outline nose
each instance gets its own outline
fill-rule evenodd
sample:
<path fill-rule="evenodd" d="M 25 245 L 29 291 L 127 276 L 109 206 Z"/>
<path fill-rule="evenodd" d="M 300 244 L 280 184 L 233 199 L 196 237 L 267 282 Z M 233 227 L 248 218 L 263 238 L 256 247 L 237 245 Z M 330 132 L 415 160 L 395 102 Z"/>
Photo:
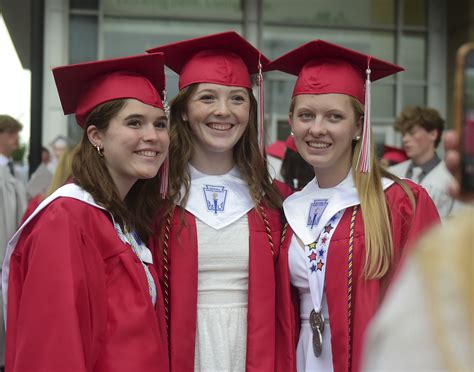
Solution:
<path fill-rule="evenodd" d="M 155 127 L 154 123 L 149 123 L 143 127 L 143 140 L 147 142 L 156 142 L 158 139 L 158 132 L 156 127 Z"/>
<path fill-rule="evenodd" d="M 218 99 L 216 103 L 215 115 L 218 116 L 228 116 L 230 113 L 230 111 L 227 100 L 225 99 Z"/>
<path fill-rule="evenodd" d="M 309 132 L 312 136 L 317 137 L 325 135 L 327 132 L 326 124 L 325 126 L 323 119 L 318 116 L 317 116 L 310 125 Z"/>

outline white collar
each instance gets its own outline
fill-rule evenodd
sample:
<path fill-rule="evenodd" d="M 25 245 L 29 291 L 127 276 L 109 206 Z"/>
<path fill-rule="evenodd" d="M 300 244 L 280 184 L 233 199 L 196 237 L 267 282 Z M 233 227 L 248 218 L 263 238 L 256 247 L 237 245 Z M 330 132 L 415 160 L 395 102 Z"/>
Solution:
<path fill-rule="evenodd" d="M 255 206 L 250 194 L 247 182 L 241 178 L 240 173 L 237 167 L 232 168 L 229 172 L 223 175 L 207 175 L 199 171 L 189 164 L 191 182 L 188 199 L 186 205 L 179 204 L 203 222 L 217 230 L 229 225 L 239 219 Z M 184 193 L 184 188 L 182 188 L 182 196 Z"/>
<path fill-rule="evenodd" d="M 305 245 L 309 244 L 315 241 L 319 235 L 322 229 L 333 216 L 341 210 L 359 204 L 360 202 L 352 175 L 352 171 L 351 170 L 343 181 L 334 187 L 325 189 L 320 188 L 315 178 L 306 185 L 302 190 L 291 195 L 284 201 L 283 207 L 287 221 L 296 235 L 302 240 Z M 308 218 L 312 202 L 320 200 L 327 204 L 321 213 L 318 223 L 308 227 Z M 388 179 L 382 178 L 384 190 L 394 182 Z"/>

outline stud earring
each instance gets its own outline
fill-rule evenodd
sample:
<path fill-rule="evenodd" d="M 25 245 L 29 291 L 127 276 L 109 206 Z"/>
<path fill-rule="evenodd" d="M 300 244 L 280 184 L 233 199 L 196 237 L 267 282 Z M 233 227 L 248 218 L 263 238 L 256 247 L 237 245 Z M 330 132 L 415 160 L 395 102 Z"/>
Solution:
<path fill-rule="evenodd" d="M 359 141 L 361 137 L 362 136 L 358 135 L 354 138 L 355 141 Z"/>

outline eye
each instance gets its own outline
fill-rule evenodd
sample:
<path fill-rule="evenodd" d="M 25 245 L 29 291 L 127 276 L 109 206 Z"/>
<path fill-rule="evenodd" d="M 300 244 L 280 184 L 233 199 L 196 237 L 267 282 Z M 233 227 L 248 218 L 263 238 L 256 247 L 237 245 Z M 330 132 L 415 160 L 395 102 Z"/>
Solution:
<path fill-rule="evenodd" d="M 301 121 L 309 121 L 313 119 L 314 117 L 313 113 L 312 113 L 308 111 L 301 111 L 303 112 L 299 112 L 297 116 Z"/>
<path fill-rule="evenodd" d="M 128 120 L 126 124 L 127 124 L 127 126 L 134 128 L 136 128 L 140 127 L 142 123 L 141 122 L 140 120 L 136 119 L 132 119 Z"/>
<path fill-rule="evenodd" d="M 160 129 L 167 129 L 167 121 L 165 120 L 159 120 L 154 123 L 155 128 Z"/>
<path fill-rule="evenodd" d="M 243 103 L 247 101 L 247 97 L 241 94 L 237 94 L 231 97 L 232 101 L 239 103 Z"/>
<path fill-rule="evenodd" d="M 328 119 L 329 121 L 334 123 L 339 122 L 344 119 L 344 116 L 338 113 L 331 113 L 328 115 Z"/>
<path fill-rule="evenodd" d="M 200 96 L 199 95 L 198 100 L 207 103 L 213 102 L 215 99 L 215 97 L 211 94 L 204 94 Z"/>

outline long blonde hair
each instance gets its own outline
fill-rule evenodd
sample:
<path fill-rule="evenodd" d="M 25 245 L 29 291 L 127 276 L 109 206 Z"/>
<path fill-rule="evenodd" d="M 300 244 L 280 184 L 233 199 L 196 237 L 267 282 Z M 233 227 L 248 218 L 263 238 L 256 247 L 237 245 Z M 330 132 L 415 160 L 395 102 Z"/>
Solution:
<path fill-rule="evenodd" d="M 410 188 L 401 179 L 385 170 L 378 165 L 373 143 L 371 144 L 370 165 L 370 169 L 368 173 L 362 173 L 357 170 L 357 163 L 361 147 L 361 141 L 354 141 L 352 155 L 352 172 L 356 189 L 358 193 L 363 219 L 365 238 L 365 246 L 366 250 L 364 270 L 364 276 L 368 279 L 375 279 L 382 278 L 390 269 L 393 259 L 393 241 L 392 226 L 389 213 L 389 209 L 383 188 L 382 177 L 386 177 L 391 179 L 402 187 L 412 202 L 413 208 L 415 208 L 415 198 Z M 364 115 L 364 110 L 362 104 L 355 98 L 349 97 L 354 111 L 356 124 Z M 293 98 L 290 107 L 290 115 L 294 114 L 295 98 Z"/>
<path fill-rule="evenodd" d="M 60 157 L 49 187 L 46 192 L 46 197 L 50 195 L 60 187 L 64 185 L 66 182 L 72 178 L 72 163 L 75 152 L 77 149 L 77 145 L 73 147 L 68 147 Z"/>

